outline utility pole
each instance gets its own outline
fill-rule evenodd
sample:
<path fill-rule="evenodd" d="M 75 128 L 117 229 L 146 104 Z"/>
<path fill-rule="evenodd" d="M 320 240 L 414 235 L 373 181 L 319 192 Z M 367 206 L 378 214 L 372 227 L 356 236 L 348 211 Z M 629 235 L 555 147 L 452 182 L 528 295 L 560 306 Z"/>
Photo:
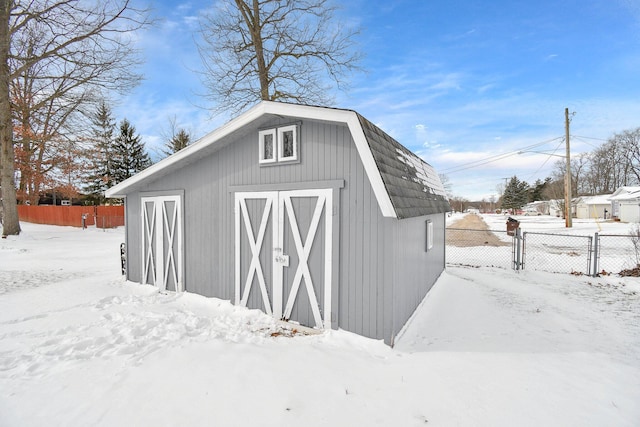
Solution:
<path fill-rule="evenodd" d="M 568 108 L 565 108 L 565 130 L 566 152 L 565 190 L 565 228 L 572 228 L 571 195 L 571 177 L 570 154 L 570 143 L 569 116 L 569 112 Z"/>

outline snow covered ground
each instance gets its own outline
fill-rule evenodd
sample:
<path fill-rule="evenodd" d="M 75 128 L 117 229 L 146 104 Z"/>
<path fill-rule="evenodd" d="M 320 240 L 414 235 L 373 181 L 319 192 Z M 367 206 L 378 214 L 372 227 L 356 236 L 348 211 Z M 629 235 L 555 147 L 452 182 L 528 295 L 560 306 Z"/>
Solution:
<path fill-rule="evenodd" d="M 618 273 L 623 270 L 634 268 L 638 262 L 638 257 L 629 234 L 637 230 L 638 224 L 588 219 L 573 219 L 573 226 L 566 229 L 564 219 L 546 215 L 544 216 L 512 216 L 519 221 L 522 234 L 526 239 L 525 269 L 567 273 L 576 272 L 586 274 L 594 271 L 612 273 Z M 509 245 L 503 246 L 480 245 L 475 247 L 461 248 L 454 245 L 447 248 L 448 262 L 454 265 L 489 266 L 498 266 L 504 268 L 512 268 L 513 258 L 511 245 L 513 238 L 506 233 L 507 216 L 498 214 L 482 214 L 479 215 L 498 238 Z M 460 219 L 464 218 L 465 214 L 456 213 L 447 218 L 447 226 L 455 228 L 468 228 L 455 223 Z M 598 233 L 598 264 L 594 270 L 591 251 L 596 245 L 595 233 Z M 473 241 L 473 232 L 465 237 Z"/>
<path fill-rule="evenodd" d="M 564 219 L 557 217 L 546 215 L 536 216 L 514 215 L 511 217 L 520 221 L 520 227 L 523 231 L 538 232 L 558 233 L 578 235 L 591 235 L 596 232 L 604 234 L 627 234 L 637 224 L 611 221 L 610 220 L 580 219 L 572 218 L 572 228 L 566 228 Z M 506 224 L 508 216 L 501 214 L 479 214 L 481 218 L 485 221 L 491 230 L 506 231 Z M 447 218 L 447 225 L 449 225 L 468 214 L 462 213 L 455 213 Z"/>
<path fill-rule="evenodd" d="M 448 268 L 422 304 L 394 348 L 340 330 L 306 336 L 288 333 L 262 313 L 232 306 L 229 302 L 189 294 L 159 294 L 153 287 L 124 282 L 119 272 L 119 246 L 124 230 L 87 230 L 22 223 L 23 233 L 0 241 L 0 426 L 148 426 L 374 426 L 640 426 L 640 279 L 609 276 L 594 278 L 529 271 L 516 272 L 500 269 Z"/>

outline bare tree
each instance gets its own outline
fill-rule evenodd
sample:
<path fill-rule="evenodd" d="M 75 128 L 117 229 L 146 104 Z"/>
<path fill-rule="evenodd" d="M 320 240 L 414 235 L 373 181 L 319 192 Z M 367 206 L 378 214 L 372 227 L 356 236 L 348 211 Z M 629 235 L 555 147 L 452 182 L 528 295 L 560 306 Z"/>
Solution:
<path fill-rule="evenodd" d="M 469 204 L 469 200 L 463 197 L 457 196 L 453 196 L 449 198 L 449 199 L 450 204 L 455 213 L 456 212 L 464 212 Z"/>
<path fill-rule="evenodd" d="M 342 24 L 335 17 L 336 7 L 330 4 L 330 0 L 220 0 L 213 11 L 204 17 L 201 26 L 202 41 L 198 47 L 204 65 L 203 82 L 209 91 L 208 98 L 218 105 L 215 112 L 229 111 L 236 113 L 259 100 L 276 100 L 312 104 L 332 104 L 330 80 L 340 88 L 345 86 L 347 74 L 358 68 L 359 53 L 354 50 L 354 37 L 358 31 Z"/>
<path fill-rule="evenodd" d="M 615 134 L 603 144 L 588 155 L 588 166 L 585 176 L 585 188 L 587 194 L 606 194 L 611 193 L 621 186 L 637 184 L 640 180 L 640 148 L 638 144 L 640 140 L 640 128 L 633 131 L 625 131 L 619 134 Z"/>
<path fill-rule="evenodd" d="M 625 147 L 628 160 L 628 171 L 631 179 L 635 182 L 640 182 L 640 127 L 632 130 L 627 130 L 613 136 L 612 139 L 616 141 L 620 146 Z"/>
<path fill-rule="evenodd" d="M 448 198 L 449 198 L 453 197 L 452 186 L 452 184 L 448 176 L 448 175 L 440 173 L 439 176 L 441 182 Z"/>
<path fill-rule="evenodd" d="M 572 188 L 572 194 L 576 196 L 579 195 L 583 195 L 588 193 L 586 182 L 586 176 L 588 168 L 589 161 L 589 157 L 588 153 L 581 153 L 571 158 Z"/>
<path fill-rule="evenodd" d="M 550 181 L 543 191 L 545 198 L 551 202 L 556 208 L 561 213 L 563 219 L 566 215 L 565 202 L 564 196 L 565 192 L 564 178 L 561 178 Z"/>
<path fill-rule="evenodd" d="M 146 10 L 134 8 L 129 0 L 102 0 L 88 2 L 81 0 L 0 0 L 0 165 L 4 212 L 3 235 L 19 234 L 20 228 L 17 214 L 14 166 L 12 107 L 10 92 L 15 81 L 26 76 L 33 81 L 40 92 L 29 108 L 35 111 L 41 106 L 52 122 L 52 128 L 61 128 L 69 117 L 79 111 L 80 106 L 97 98 L 101 91 L 125 91 L 138 83 L 140 76 L 132 71 L 138 63 L 131 32 L 149 25 Z M 55 137 L 57 132 L 48 132 L 44 140 Z M 46 110 L 54 114 L 48 116 Z"/>
<path fill-rule="evenodd" d="M 16 167 L 19 172 L 18 200 L 27 200 L 33 205 L 38 203 L 41 187 L 45 183 L 47 173 L 54 169 L 62 151 L 68 152 L 68 142 L 63 143 L 65 130 L 71 117 L 78 114 L 78 107 L 89 100 L 88 94 L 75 90 L 76 85 L 71 75 L 63 75 L 56 79 L 44 78 L 51 74 L 48 69 L 53 61 L 40 61 L 27 68 L 10 83 L 11 108 L 14 125 L 14 149 L 16 157 Z M 40 35 L 28 41 L 30 49 L 34 50 L 34 45 L 39 43 Z"/>

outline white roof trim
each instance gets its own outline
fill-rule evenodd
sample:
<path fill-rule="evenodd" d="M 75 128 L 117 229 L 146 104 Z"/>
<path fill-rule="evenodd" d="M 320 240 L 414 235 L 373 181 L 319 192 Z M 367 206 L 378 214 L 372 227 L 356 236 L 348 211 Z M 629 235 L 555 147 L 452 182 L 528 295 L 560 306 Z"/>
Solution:
<path fill-rule="evenodd" d="M 183 149 L 153 165 L 120 183 L 108 189 L 105 193 L 106 197 L 124 197 L 127 189 L 159 171 L 176 163 L 208 147 L 226 135 L 231 133 L 264 114 L 264 105 L 260 103 L 240 116 L 228 122 L 200 139 L 193 144 L 189 145 Z"/>
<path fill-rule="evenodd" d="M 355 112 L 349 110 L 351 116 L 347 123 L 355 143 L 361 159 L 377 200 L 383 216 L 386 217 L 397 218 L 397 215 L 383 181 L 379 170 L 367 141 L 363 130 L 359 120 Z"/>
<path fill-rule="evenodd" d="M 106 197 L 125 197 L 127 189 L 155 174 L 159 171 L 172 165 L 187 157 L 191 156 L 215 143 L 222 138 L 266 114 L 271 114 L 346 123 L 353 138 L 358 152 L 382 213 L 384 217 L 398 218 L 389 195 L 385 187 L 357 115 L 354 111 L 320 107 L 262 101 L 251 109 L 205 136 L 193 144 L 124 181 L 112 187 L 106 191 Z"/>

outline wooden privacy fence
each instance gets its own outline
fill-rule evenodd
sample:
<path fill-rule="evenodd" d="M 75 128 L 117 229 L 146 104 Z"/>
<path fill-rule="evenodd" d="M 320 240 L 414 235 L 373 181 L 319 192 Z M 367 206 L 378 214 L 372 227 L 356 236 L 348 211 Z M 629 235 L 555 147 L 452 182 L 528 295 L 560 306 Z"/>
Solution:
<path fill-rule="evenodd" d="M 18 214 L 21 221 L 43 224 L 80 227 L 87 226 L 95 226 L 98 228 L 111 228 L 124 225 L 124 206 L 40 206 L 18 205 Z"/>

